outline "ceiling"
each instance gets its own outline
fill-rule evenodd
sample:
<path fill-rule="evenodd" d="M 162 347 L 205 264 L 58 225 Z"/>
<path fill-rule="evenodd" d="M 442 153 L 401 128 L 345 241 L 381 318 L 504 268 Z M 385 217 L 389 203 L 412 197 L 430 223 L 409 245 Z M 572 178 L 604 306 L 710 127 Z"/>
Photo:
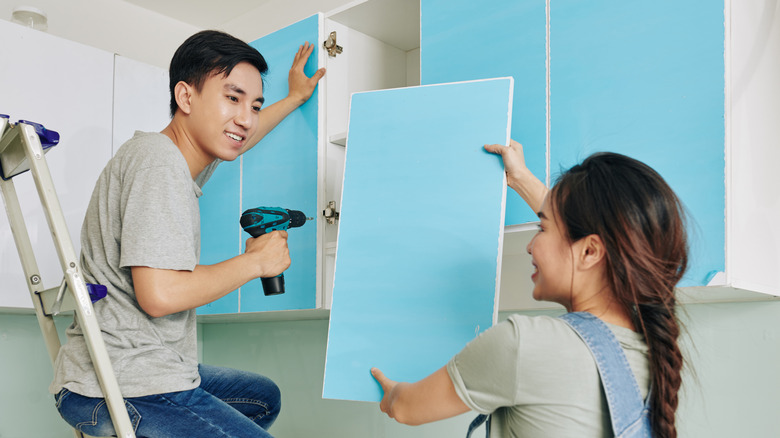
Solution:
<path fill-rule="evenodd" d="M 185 23 L 201 28 L 215 28 L 263 5 L 274 0 L 154 0 L 124 0 L 135 5 L 161 14 Z"/>
<path fill-rule="evenodd" d="M 419 0 L 373 0 L 364 2 L 341 0 L 347 5 L 326 12 L 326 17 L 385 42 L 402 50 L 407 51 L 420 47 L 420 7 Z M 202 29 L 221 29 L 225 23 L 229 23 L 261 7 L 287 0 L 123 0 L 129 3 Z M 311 3 L 312 9 L 316 11 L 318 6 L 324 6 L 320 0 L 305 0 Z M 339 4 L 338 0 L 326 3 Z M 298 7 L 303 3 L 299 2 Z"/>

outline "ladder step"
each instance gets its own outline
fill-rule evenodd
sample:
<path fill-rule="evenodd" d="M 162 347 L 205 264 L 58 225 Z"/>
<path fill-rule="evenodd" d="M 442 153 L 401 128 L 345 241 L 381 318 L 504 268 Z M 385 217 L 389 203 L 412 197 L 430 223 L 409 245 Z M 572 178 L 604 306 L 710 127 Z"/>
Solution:
<path fill-rule="evenodd" d="M 62 299 L 59 308 L 57 308 L 57 298 L 63 286 L 59 286 L 36 293 L 41 303 L 41 307 L 46 316 L 50 316 L 68 312 L 75 310 L 76 304 L 72 294 L 66 293 L 62 294 Z M 94 303 L 107 295 L 107 291 L 106 286 L 86 283 L 91 302 Z"/>
<path fill-rule="evenodd" d="M 59 143 L 60 136 L 57 132 L 46 129 L 43 125 L 33 122 L 21 120 L 16 124 L 8 123 L 8 117 L 4 115 L 0 114 L 4 120 L 3 124 L 7 126 L 4 130 L 6 132 L 0 132 L 2 139 L 0 139 L 0 178 L 7 180 L 30 169 L 30 165 L 26 156 L 24 144 L 21 139 L 21 135 L 24 135 L 23 130 L 23 125 L 29 125 L 32 129 L 27 131 L 30 135 L 37 135 L 44 153 Z"/>

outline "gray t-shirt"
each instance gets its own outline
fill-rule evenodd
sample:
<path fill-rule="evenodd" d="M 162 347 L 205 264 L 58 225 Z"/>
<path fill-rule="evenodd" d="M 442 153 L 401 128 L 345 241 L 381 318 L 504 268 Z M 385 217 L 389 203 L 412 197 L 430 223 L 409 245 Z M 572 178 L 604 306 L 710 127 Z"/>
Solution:
<path fill-rule="evenodd" d="M 108 296 L 94 304 L 95 313 L 123 396 L 132 397 L 192 389 L 199 385 L 195 310 L 186 311 L 153 319 L 141 309 L 135 297 L 130 266 L 143 266 L 164 269 L 192 271 L 198 263 L 200 244 L 200 221 L 198 197 L 202 195 L 201 188 L 212 174 L 219 161 L 212 163 L 193 181 L 186 160 L 172 141 L 165 134 L 136 132 L 134 136 L 119 149 L 100 175 L 89 203 L 82 230 L 81 265 L 86 282 L 107 286 Z M 52 393 L 57 393 L 64 387 L 83 396 L 102 397 L 101 392 L 79 324 L 74 317 L 74 322 L 66 331 L 68 339 L 56 359 L 54 379 L 49 388 Z"/>
<path fill-rule="evenodd" d="M 543 316 L 534 317 L 513 315 L 506 320 L 486 331 L 472 341 L 447 364 L 447 370 L 459 396 L 469 408 L 483 414 L 492 414 L 491 437 L 555 438 L 612 437 L 609 413 L 595 361 L 589 349 L 572 328 L 558 318 Z M 626 328 L 608 324 L 622 346 L 644 398 L 649 388 L 649 367 L 647 347 L 643 336 Z"/>

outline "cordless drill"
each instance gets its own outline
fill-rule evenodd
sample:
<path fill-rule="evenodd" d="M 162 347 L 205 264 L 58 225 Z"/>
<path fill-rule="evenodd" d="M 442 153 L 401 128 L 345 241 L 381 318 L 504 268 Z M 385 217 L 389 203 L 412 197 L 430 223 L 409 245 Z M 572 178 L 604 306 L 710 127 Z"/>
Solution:
<path fill-rule="evenodd" d="M 283 230 L 302 226 L 309 218 L 301 211 L 288 209 L 277 207 L 259 207 L 246 210 L 241 216 L 240 224 L 245 231 L 255 238 L 276 230 Z M 284 281 L 284 276 L 281 274 L 275 277 L 261 278 L 263 290 L 266 296 L 281 294 L 285 292 Z"/>

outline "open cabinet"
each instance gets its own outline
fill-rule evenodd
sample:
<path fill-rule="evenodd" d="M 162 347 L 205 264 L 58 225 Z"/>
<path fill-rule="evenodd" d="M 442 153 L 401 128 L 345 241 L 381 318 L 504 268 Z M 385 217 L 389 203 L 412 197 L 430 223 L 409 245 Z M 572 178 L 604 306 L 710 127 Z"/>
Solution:
<path fill-rule="evenodd" d="M 218 315 L 203 320 L 225 319 L 226 315 L 253 314 L 263 319 L 286 318 L 318 318 L 328 314 L 332 289 L 350 99 L 351 93 L 419 85 L 419 1 L 371 0 L 351 4 L 338 10 L 314 15 L 249 43 L 262 53 L 270 67 L 263 86 L 267 106 L 287 95 L 287 73 L 297 48 L 306 41 L 316 43 L 316 48 L 304 70 L 310 76 L 320 67 L 326 67 L 327 72 L 311 99 L 288 117 L 250 151 L 234 162 L 221 164 L 204 189 L 201 205 L 202 248 L 201 264 L 215 263 L 240 254 L 248 234 L 241 230 L 238 219 L 243 210 L 260 206 L 274 206 L 299 210 L 314 219 L 300 228 L 288 230 L 292 265 L 285 273 L 286 294 L 267 297 L 263 295 L 259 280 L 252 281 L 225 297 L 198 309 L 199 315 Z M 290 310 L 295 312 L 266 313 Z"/>

